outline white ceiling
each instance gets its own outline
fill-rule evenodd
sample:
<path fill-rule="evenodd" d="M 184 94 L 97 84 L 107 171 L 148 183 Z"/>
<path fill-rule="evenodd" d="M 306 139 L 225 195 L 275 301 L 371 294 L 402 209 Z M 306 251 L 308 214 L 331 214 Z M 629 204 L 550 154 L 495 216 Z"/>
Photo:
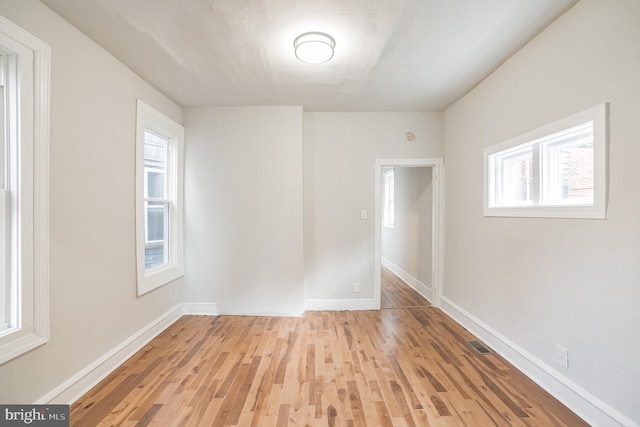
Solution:
<path fill-rule="evenodd" d="M 518 49 L 574 4 L 578 0 L 41 0 L 157 88 L 183 106 L 260 105 L 303 105 L 307 111 L 441 111 L 470 90 Z M 330 62 L 318 65 L 303 64 L 293 54 L 293 39 L 308 30 L 331 34 L 336 40 L 335 56 Z"/>

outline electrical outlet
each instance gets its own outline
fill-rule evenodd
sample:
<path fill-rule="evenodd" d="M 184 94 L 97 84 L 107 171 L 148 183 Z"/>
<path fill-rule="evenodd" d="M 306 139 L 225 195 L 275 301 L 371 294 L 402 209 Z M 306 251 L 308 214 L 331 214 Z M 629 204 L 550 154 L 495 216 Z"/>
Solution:
<path fill-rule="evenodd" d="M 359 293 L 360 291 L 360 284 L 359 282 L 355 282 L 354 284 L 353 291 L 355 293 Z"/>
<path fill-rule="evenodd" d="M 565 368 L 568 368 L 568 350 L 565 348 L 559 345 L 557 345 L 556 361 L 558 365 L 559 365 Z"/>
<path fill-rule="evenodd" d="M 362 220 L 366 220 L 367 218 L 367 210 L 365 209 L 361 209 L 360 215 L 360 219 Z"/>

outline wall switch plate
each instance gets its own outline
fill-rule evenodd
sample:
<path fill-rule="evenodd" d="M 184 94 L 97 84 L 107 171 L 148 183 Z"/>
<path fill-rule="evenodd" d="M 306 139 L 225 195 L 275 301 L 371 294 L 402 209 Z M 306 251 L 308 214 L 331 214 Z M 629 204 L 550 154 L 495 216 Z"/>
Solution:
<path fill-rule="evenodd" d="M 360 291 L 360 284 L 359 282 L 355 282 L 354 285 L 353 292 L 355 293 L 359 293 Z"/>
<path fill-rule="evenodd" d="M 559 365 L 565 368 L 568 368 L 568 350 L 565 348 L 559 345 L 557 345 L 556 361 L 558 365 Z"/>
<path fill-rule="evenodd" d="M 362 220 L 366 220 L 367 218 L 367 210 L 365 209 L 361 209 L 360 215 L 360 219 Z"/>

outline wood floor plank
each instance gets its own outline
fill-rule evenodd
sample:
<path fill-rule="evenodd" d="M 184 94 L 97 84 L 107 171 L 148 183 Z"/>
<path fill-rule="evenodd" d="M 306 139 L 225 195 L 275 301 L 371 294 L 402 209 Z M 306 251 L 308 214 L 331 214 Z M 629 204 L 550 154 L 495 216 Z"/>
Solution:
<path fill-rule="evenodd" d="M 479 355 L 467 343 L 473 336 L 438 310 L 427 305 L 377 311 L 341 312 L 310 312 L 301 318 L 184 316 L 71 406 L 71 425 L 92 427 L 112 425 L 141 426 L 335 426 L 432 426 L 436 427 L 467 426 L 587 426 L 579 418 L 497 354 Z M 409 301 L 404 294 L 395 301 Z"/>

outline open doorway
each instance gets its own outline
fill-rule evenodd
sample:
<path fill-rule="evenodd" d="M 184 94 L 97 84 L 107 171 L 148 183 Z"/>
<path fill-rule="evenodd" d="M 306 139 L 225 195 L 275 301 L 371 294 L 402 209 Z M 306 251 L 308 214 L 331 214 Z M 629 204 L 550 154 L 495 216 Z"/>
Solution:
<path fill-rule="evenodd" d="M 432 167 L 418 167 L 388 166 L 382 168 L 382 187 L 381 276 L 381 309 L 392 308 L 425 307 L 430 305 L 429 301 L 432 297 L 431 277 L 432 261 Z"/>
<path fill-rule="evenodd" d="M 442 258 L 442 225 L 443 161 L 439 159 L 377 159 L 375 169 L 376 177 L 375 266 L 375 295 L 377 308 L 409 306 L 429 306 L 427 300 L 434 306 L 438 307 L 441 286 Z"/>

